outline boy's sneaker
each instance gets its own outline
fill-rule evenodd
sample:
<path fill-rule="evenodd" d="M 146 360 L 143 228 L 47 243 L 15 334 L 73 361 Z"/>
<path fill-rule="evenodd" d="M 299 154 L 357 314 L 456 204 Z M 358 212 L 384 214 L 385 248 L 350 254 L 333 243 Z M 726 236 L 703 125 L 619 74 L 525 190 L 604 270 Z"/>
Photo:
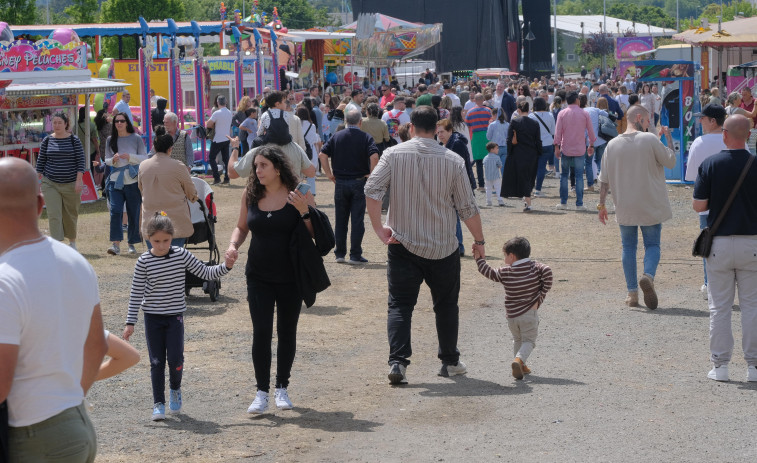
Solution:
<path fill-rule="evenodd" d="M 498 205 L 502 207 L 504 207 L 506 205 L 504 201 L 505 200 L 499 199 L 498 201 Z"/>
<path fill-rule="evenodd" d="M 725 382 L 729 381 L 728 365 L 722 365 L 718 367 L 714 366 L 707 376 L 707 377 L 712 380 Z"/>
<path fill-rule="evenodd" d="M 180 412 L 182 407 L 182 398 L 181 389 L 173 390 L 175 389 L 170 389 L 169 394 L 169 413 L 174 414 Z"/>
<path fill-rule="evenodd" d="M 486 206 L 492 206 L 492 201 L 488 200 L 486 202 Z"/>
<path fill-rule="evenodd" d="M 757 366 L 748 366 L 747 373 L 747 381 L 750 382 L 757 382 Z"/>
<path fill-rule="evenodd" d="M 74 241 L 75 242 L 70 242 L 69 245 L 72 249 L 78 252 L 77 245 L 76 247 L 76 242 Z"/>
<path fill-rule="evenodd" d="M 466 367 L 464 363 L 459 360 L 456 365 L 447 364 L 443 364 L 438 375 L 444 377 L 448 377 L 458 375 L 463 375 L 467 373 Z"/>
<path fill-rule="evenodd" d="M 516 357 L 511 364 L 513 377 L 518 380 L 522 380 L 524 378 L 523 363 L 521 359 Z"/>
<path fill-rule="evenodd" d="M 165 413 L 165 405 L 162 403 L 155 403 L 154 406 L 152 414 L 152 421 L 160 421 L 165 419 L 166 418 Z"/>
<path fill-rule="evenodd" d="M 256 397 L 252 403 L 248 408 L 247 412 L 250 414 L 261 414 L 265 412 L 268 408 L 269 402 L 269 396 L 268 392 L 262 391 L 257 391 Z"/>
<path fill-rule="evenodd" d="M 107 253 L 111 255 L 120 255 L 120 249 L 119 245 L 116 244 L 112 244 L 111 247 L 108 248 Z"/>
<path fill-rule="evenodd" d="M 288 395 L 286 388 L 275 388 L 275 402 L 278 409 L 285 410 L 290 410 L 294 407 Z"/>
<path fill-rule="evenodd" d="M 643 293 L 643 297 L 645 305 L 651 310 L 655 310 L 658 306 L 658 298 L 654 286 L 654 282 L 652 277 L 648 274 L 644 274 L 639 281 L 639 286 Z"/>
<path fill-rule="evenodd" d="M 391 385 L 407 384 L 406 373 L 406 366 L 399 363 L 395 363 L 391 365 L 390 370 L 388 377 Z"/>
<path fill-rule="evenodd" d="M 133 244 L 129 244 L 128 247 L 128 254 L 136 254 L 137 252 Z"/>

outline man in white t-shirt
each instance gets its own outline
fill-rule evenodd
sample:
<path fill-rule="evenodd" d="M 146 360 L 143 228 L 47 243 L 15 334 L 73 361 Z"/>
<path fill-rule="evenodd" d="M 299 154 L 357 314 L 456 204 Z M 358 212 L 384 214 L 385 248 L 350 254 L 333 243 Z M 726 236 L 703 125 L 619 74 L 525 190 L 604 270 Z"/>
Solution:
<path fill-rule="evenodd" d="M 0 159 L 0 196 L 5 204 L 0 209 L 0 342 L 0 403 L 7 401 L 9 425 L 9 461 L 49 461 L 51 455 L 67 455 L 66 461 L 94 461 L 96 450 L 95 432 L 83 404 L 84 396 L 94 381 L 107 348 L 99 302 L 97 278 L 92 268 L 78 252 L 43 235 L 38 228 L 38 219 L 43 209 L 44 199 L 39 189 L 37 176 L 30 164 L 17 158 L 7 157 Z"/>
<path fill-rule="evenodd" d="M 398 133 L 399 127 L 404 124 L 410 122 L 410 118 L 405 109 L 405 96 L 396 96 L 393 102 L 393 109 L 390 111 L 385 111 L 382 117 L 382 121 L 386 122 L 390 136 L 392 136 L 397 143 L 401 143 Z"/>
<path fill-rule="evenodd" d="M 686 181 L 693 182 L 697 179 L 699 167 L 706 158 L 719 153 L 727 148 L 723 139 L 723 125 L 726 118 L 726 111 L 722 106 L 714 104 L 708 104 L 703 108 L 701 113 L 695 113 L 694 116 L 699 117 L 703 131 L 703 135 L 695 139 L 690 148 L 687 166 L 685 176 Z M 703 258 L 704 272 L 704 283 L 700 289 L 705 300 L 708 299 L 707 285 L 706 260 Z M 708 210 L 699 213 L 700 229 L 706 228 L 709 212 Z"/>
<path fill-rule="evenodd" d="M 122 99 L 118 101 L 114 107 L 114 110 L 116 110 L 120 113 L 126 114 L 133 126 L 134 123 L 133 116 L 130 108 L 129 103 L 131 96 L 128 90 L 124 90 L 122 94 Z"/>
<path fill-rule="evenodd" d="M 443 86 L 444 96 L 448 96 L 452 102 L 452 108 L 457 106 L 462 107 L 462 104 L 459 97 L 455 93 L 455 89 L 449 84 L 445 83 Z"/>
<path fill-rule="evenodd" d="M 209 157 L 208 161 L 212 169 L 214 180 L 212 184 L 215 185 L 221 183 L 216 159 L 218 154 L 221 154 L 225 170 L 225 177 L 223 183 L 227 184 L 230 182 L 228 170 L 229 162 L 229 137 L 231 133 L 231 124 L 233 115 L 227 107 L 226 97 L 221 95 L 217 98 L 218 108 L 207 122 L 206 127 L 215 129 L 215 133 L 211 143 Z"/>

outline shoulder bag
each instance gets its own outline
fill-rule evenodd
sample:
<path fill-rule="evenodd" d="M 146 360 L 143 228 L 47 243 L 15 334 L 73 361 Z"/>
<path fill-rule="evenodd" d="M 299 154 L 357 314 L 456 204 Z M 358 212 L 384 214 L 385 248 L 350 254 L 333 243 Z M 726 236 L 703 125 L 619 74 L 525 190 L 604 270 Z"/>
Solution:
<path fill-rule="evenodd" d="M 712 228 L 708 227 L 702 229 L 695 241 L 692 250 L 692 256 L 697 257 L 708 258 L 711 252 L 712 243 L 715 233 L 719 227 L 739 190 L 754 160 L 755 156 L 750 154 L 745 166 L 741 174 L 716 220 L 713 224 Z"/>
<path fill-rule="evenodd" d="M 539 116 L 534 111 L 534 115 L 544 127 L 546 129 L 550 136 L 553 136 L 549 128 Z"/>

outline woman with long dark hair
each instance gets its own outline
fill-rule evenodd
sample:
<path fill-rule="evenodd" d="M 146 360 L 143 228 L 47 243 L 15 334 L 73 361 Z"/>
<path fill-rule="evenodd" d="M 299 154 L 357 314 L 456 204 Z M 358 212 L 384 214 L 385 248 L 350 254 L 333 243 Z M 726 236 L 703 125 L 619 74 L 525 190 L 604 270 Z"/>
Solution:
<path fill-rule="evenodd" d="M 261 414 L 267 410 L 269 399 L 274 306 L 277 314 L 277 370 L 275 384 L 275 402 L 278 409 L 289 409 L 293 407 L 287 392 L 291 370 L 296 352 L 296 331 L 303 298 L 295 277 L 294 263 L 289 258 L 291 236 L 303 225 L 313 237 L 313 227 L 310 221 L 308 204 L 315 206 L 311 194 L 303 195 L 297 188 L 298 179 L 293 172 L 282 151 L 278 146 L 269 144 L 256 149 L 253 160 L 254 169 L 249 178 L 243 196 L 237 225 L 232 233 L 228 253 L 235 255 L 248 234 L 252 233 L 245 273 L 247 282 L 248 302 L 253 327 L 252 358 L 255 373 L 257 392 L 254 400 L 248 409 L 248 413 Z"/>
<path fill-rule="evenodd" d="M 524 212 L 531 212 L 531 193 L 535 183 L 538 163 L 538 158 L 542 151 L 541 133 L 538 122 L 528 117 L 530 107 L 525 98 L 519 96 L 517 104 L 518 112 L 514 113 L 508 129 L 507 142 L 507 156 L 500 196 L 504 198 L 512 197 L 523 198 L 524 202 Z"/>
<path fill-rule="evenodd" d="M 108 254 L 120 255 L 120 243 L 123 239 L 122 217 L 125 206 L 128 219 L 128 253 L 136 254 L 135 244 L 140 242 L 139 220 L 141 204 L 141 195 L 138 185 L 139 164 L 147 158 L 147 153 L 141 137 L 137 135 L 128 117 L 124 113 L 120 113 L 113 118 L 110 138 L 106 139 L 105 162 L 112 169 L 107 186 L 110 209 L 110 229 L 109 238 L 113 245 L 107 250 Z"/>

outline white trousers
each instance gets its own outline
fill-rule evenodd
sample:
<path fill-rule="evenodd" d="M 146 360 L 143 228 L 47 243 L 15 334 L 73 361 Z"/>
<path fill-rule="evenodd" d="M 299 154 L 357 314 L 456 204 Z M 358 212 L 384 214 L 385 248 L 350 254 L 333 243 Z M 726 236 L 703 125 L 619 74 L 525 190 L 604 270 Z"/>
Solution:
<path fill-rule="evenodd" d="M 502 178 L 499 178 L 494 180 L 485 180 L 485 184 L 486 198 L 487 202 L 491 201 L 492 192 L 494 192 L 497 200 L 501 202 L 500 195 Z"/>
<path fill-rule="evenodd" d="M 538 310 L 530 309 L 529 311 L 515 318 L 507 318 L 508 326 L 513 336 L 513 350 L 514 356 L 519 358 L 525 363 L 535 346 L 538 333 L 539 318 L 538 314 Z"/>
<path fill-rule="evenodd" d="M 739 305 L 741 314 L 742 336 L 742 347 L 745 360 L 749 366 L 757 365 L 757 236 L 726 236 L 714 238 L 711 255 L 706 259 L 708 282 L 708 298 L 710 313 L 710 340 L 711 360 L 715 366 L 727 365 L 731 359 L 734 346 L 734 340 L 731 324 L 731 315 L 736 291 L 738 287 Z"/>

